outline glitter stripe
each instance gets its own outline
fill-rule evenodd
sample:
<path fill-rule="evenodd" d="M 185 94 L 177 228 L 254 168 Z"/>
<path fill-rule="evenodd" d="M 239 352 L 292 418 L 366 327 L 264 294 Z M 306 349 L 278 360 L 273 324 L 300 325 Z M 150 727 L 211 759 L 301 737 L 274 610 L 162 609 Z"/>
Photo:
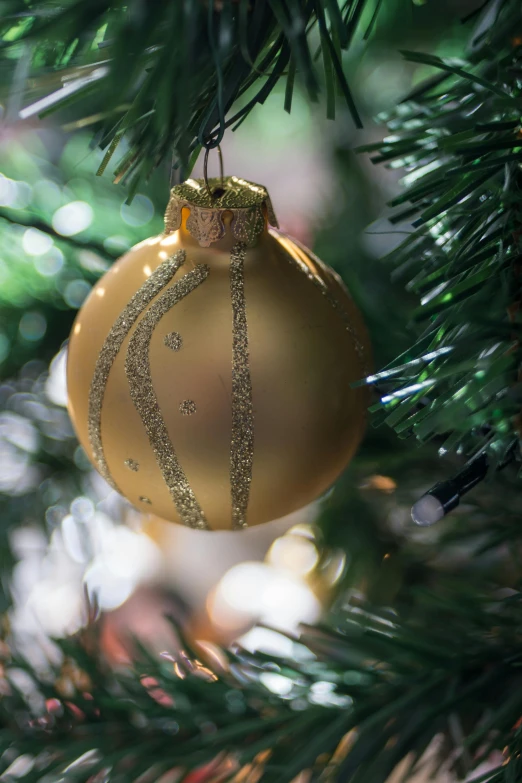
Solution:
<path fill-rule="evenodd" d="M 246 519 L 252 475 L 254 447 L 254 423 L 252 397 L 252 387 L 249 364 L 249 354 L 244 281 L 244 263 L 246 251 L 246 244 L 239 242 L 232 249 L 230 259 L 230 283 L 233 319 L 232 401 L 232 425 L 230 463 L 230 470 L 232 509 L 232 529 L 241 529 L 247 526 Z"/>
<path fill-rule="evenodd" d="M 209 268 L 205 265 L 198 265 L 177 282 L 169 287 L 164 292 L 151 306 L 138 324 L 130 340 L 126 357 L 125 370 L 133 402 L 142 420 L 157 462 L 182 522 L 191 528 L 209 529 L 208 524 L 191 488 L 176 455 L 156 397 L 152 381 L 149 356 L 150 343 L 154 330 L 161 319 L 170 309 L 201 284 L 209 274 Z M 184 250 L 179 253 L 183 255 L 183 261 L 185 256 Z"/>
<path fill-rule="evenodd" d="M 103 401 L 108 378 L 114 361 L 120 350 L 123 342 L 137 319 L 152 300 L 170 281 L 185 259 L 179 254 L 175 254 L 160 265 L 133 296 L 113 325 L 100 351 L 96 364 L 89 392 L 88 434 L 91 447 L 98 470 L 103 477 L 115 490 L 120 491 L 112 477 L 104 455 L 101 432 L 101 417 Z"/>

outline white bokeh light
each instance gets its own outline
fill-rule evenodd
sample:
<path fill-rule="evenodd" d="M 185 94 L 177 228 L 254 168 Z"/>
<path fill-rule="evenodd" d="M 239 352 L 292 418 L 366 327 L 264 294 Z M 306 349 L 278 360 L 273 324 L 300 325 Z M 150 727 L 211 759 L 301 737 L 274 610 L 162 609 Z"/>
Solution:
<path fill-rule="evenodd" d="M 321 613 L 321 606 L 319 601 L 312 591 L 305 583 L 291 575 L 274 570 L 272 578 L 263 595 L 263 608 L 260 621 L 275 628 L 292 632 L 296 632 L 301 623 L 313 624 L 318 621 Z"/>
<path fill-rule="evenodd" d="M 28 228 L 24 233 L 22 241 L 23 248 L 26 254 L 33 256 L 38 256 L 47 253 L 51 248 L 53 244 L 53 239 L 47 234 L 35 228 Z"/>
<path fill-rule="evenodd" d="M 50 366 L 50 372 L 45 385 L 45 392 L 48 398 L 56 405 L 65 407 L 67 403 L 66 367 L 67 355 L 66 349 L 62 349 L 53 359 Z"/>
<path fill-rule="evenodd" d="M 260 682 L 270 691 L 280 696 L 286 696 L 293 690 L 294 683 L 291 679 L 283 675 L 273 672 L 262 672 L 259 677 Z"/>
<path fill-rule="evenodd" d="M 57 209 L 52 218 L 52 225 L 55 231 L 64 236 L 73 236 L 87 229 L 93 221 L 94 214 L 92 208 L 87 202 L 81 201 L 73 201 Z"/>
<path fill-rule="evenodd" d="M 213 622 L 222 628 L 231 630 L 242 629 L 254 620 L 259 619 L 262 611 L 262 597 L 270 579 L 270 567 L 262 563 L 256 562 L 245 562 L 232 567 L 224 576 L 210 595 L 208 603 L 208 610 Z"/>
<path fill-rule="evenodd" d="M 297 575 L 303 576 L 311 572 L 317 564 L 319 559 L 319 555 L 316 547 L 313 541 L 301 535 L 287 534 L 288 535 L 276 539 L 272 545 L 267 556 L 268 562 L 275 567 L 285 569 Z"/>
<path fill-rule="evenodd" d="M 102 610 L 109 611 L 118 607 L 128 599 L 139 584 L 155 578 L 161 569 L 161 553 L 152 540 L 142 532 L 135 532 L 124 525 L 118 524 L 110 517 L 96 508 L 91 499 L 85 496 L 79 496 L 70 503 L 70 510 L 56 526 L 51 536 L 49 546 L 42 532 L 29 527 L 16 529 L 11 538 L 11 545 L 19 560 L 14 569 L 12 583 L 14 606 L 11 616 L 13 630 L 18 633 L 41 634 L 58 638 L 75 632 L 83 626 L 87 619 L 87 606 L 85 600 L 85 587 L 92 601 Z"/>
<path fill-rule="evenodd" d="M 289 632 L 297 632 L 300 623 L 314 623 L 320 618 L 321 604 L 307 584 L 293 574 L 265 563 L 253 562 L 245 562 L 233 567 L 226 573 L 210 596 L 208 604 L 208 611 L 214 624 L 224 629 L 242 631 L 247 623 L 261 622 L 271 627 Z"/>
<path fill-rule="evenodd" d="M 85 574 L 85 583 L 90 594 L 95 594 L 99 607 L 104 610 L 115 609 L 127 600 L 139 583 L 158 573 L 161 563 L 161 556 L 159 550 L 149 537 L 140 533 L 136 533 L 122 525 L 113 525 L 111 521 L 98 512 L 90 523 L 96 530 L 100 550 Z"/>
<path fill-rule="evenodd" d="M 71 585 L 66 581 L 51 577 L 49 579 L 40 581 L 35 587 L 30 596 L 28 604 L 34 613 L 43 630 L 52 637 L 60 637 L 76 632 L 84 623 L 83 610 L 83 597 L 81 591 L 71 589 Z"/>
<path fill-rule="evenodd" d="M 0 174 L 0 206 L 15 207 L 17 196 L 17 183 L 14 181 Z"/>

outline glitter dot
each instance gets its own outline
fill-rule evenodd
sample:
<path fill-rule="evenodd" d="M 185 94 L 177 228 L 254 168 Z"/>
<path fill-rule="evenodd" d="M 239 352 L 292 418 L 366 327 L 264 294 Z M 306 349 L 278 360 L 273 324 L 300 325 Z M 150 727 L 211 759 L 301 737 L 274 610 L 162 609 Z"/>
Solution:
<path fill-rule="evenodd" d="M 152 505 L 152 503 L 150 499 L 148 497 L 144 496 L 140 496 L 139 499 L 142 502 L 149 505 Z"/>
<path fill-rule="evenodd" d="M 194 414 L 196 411 L 196 405 L 194 401 L 190 400 L 184 400 L 179 407 L 181 414 L 186 416 Z"/>
<path fill-rule="evenodd" d="M 135 472 L 139 471 L 139 463 L 136 461 L 132 459 L 126 459 L 124 463 L 129 469 Z"/>
<path fill-rule="evenodd" d="M 174 351 L 179 351 L 183 344 L 183 340 L 180 334 L 176 332 L 173 332 L 165 336 L 164 341 L 165 346 L 169 348 Z"/>

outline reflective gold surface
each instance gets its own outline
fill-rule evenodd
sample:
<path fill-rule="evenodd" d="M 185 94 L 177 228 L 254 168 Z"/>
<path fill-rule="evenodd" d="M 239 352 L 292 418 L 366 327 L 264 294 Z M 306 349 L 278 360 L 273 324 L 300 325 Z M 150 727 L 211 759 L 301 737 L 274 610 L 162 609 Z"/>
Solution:
<path fill-rule="evenodd" d="M 242 290 L 246 319 L 237 316 L 243 300 L 231 291 L 231 251 L 238 243 L 230 228 L 231 215 L 224 215 L 225 236 L 204 249 L 187 229 L 188 210 L 184 208 L 182 227 L 173 233 L 146 240 L 121 258 L 95 287 L 79 313 L 71 334 L 68 364 L 69 408 L 79 439 L 94 464 L 95 458 L 89 434 L 89 397 L 99 355 L 112 328 L 133 297 L 161 265 L 179 251 L 185 250 L 185 261 L 138 317 L 122 340 L 107 377 L 101 407 L 100 431 L 104 458 L 113 483 L 138 509 L 172 521 L 181 521 L 163 474 L 159 458 L 131 394 L 125 368 L 129 344 L 149 308 L 168 290 L 198 266 L 209 268 L 206 277 L 160 317 L 152 332 L 145 357 L 162 422 L 178 462 L 209 528 L 231 529 L 234 517 L 232 505 L 234 475 L 242 477 L 241 504 L 245 504 L 245 468 L 238 469 L 237 442 L 253 449 L 253 459 L 244 460 L 251 473 L 245 524 L 254 525 L 278 518 L 308 503 L 327 489 L 352 458 L 365 429 L 366 390 L 349 388 L 351 383 L 367 373 L 369 348 L 366 332 L 352 300 L 334 273 L 292 240 L 276 230 L 264 231 L 256 245 L 242 253 Z M 244 389 L 251 383 L 251 411 L 236 406 L 249 404 L 237 394 L 238 380 L 232 376 L 239 366 Z M 246 320 L 247 341 L 234 339 L 234 329 Z M 245 429 L 252 413 L 253 433 Z"/>

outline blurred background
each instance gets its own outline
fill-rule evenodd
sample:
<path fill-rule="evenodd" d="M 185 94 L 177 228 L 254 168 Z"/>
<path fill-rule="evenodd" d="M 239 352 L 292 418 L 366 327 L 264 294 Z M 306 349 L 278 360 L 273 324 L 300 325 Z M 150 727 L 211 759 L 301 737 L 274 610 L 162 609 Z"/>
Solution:
<path fill-rule="evenodd" d="M 110 169 L 101 178 L 94 175 L 103 157 L 86 129 L 73 127 L 65 111 L 53 119 L 19 118 L 20 96 L 17 85 L 23 63 L 13 64 L 13 89 L 4 107 L 0 144 L 0 554 L 2 561 L 2 609 L 5 624 L 33 657 L 53 654 L 48 639 L 77 632 L 93 614 L 102 614 L 103 648 L 110 661 L 123 664 L 130 659 L 133 635 L 164 651 L 174 643 L 171 619 L 193 637 L 226 645 L 239 638 L 250 648 L 301 655 L 294 638 L 300 623 L 314 623 L 371 584 L 373 597 L 390 604 L 405 580 L 430 579 L 433 572 L 461 569 L 502 569 L 503 584 L 510 585 L 510 561 L 490 515 L 487 534 L 481 528 L 481 507 L 494 503 L 486 487 L 436 530 L 414 529 L 410 519 L 410 504 L 453 467 L 438 460 L 433 448 L 425 449 L 410 441 L 402 443 L 388 429 L 370 429 L 364 445 L 322 512 L 320 502 L 284 519 L 239 533 L 193 531 L 138 514 L 94 472 L 75 439 L 66 410 L 65 366 L 68 334 L 76 312 L 94 283 L 118 256 L 142 239 L 161 232 L 171 172 L 160 169 L 128 206 L 124 188 L 112 183 Z M 401 60 L 399 49 L 430 51 L 442 56 L 462 56 L 470 29 L 459 21 L 478 3 L 453 0 L 405 2 L 387 3 L 370 41 L 358 40 L 344 64 L 366 127 L 355 132 L 351 118 L 340 109 L 335 121 L 324 120 L 324 105 L 312 106 L 296 92 L 290 115 L 283 111 L 284 91 L 278 90 L 223 142 L 225 171 L 267 186 L 282 228 L 312 248 L 342 275 L 363 313 L 372 336 L 376 367 L 380 368 L 411 344 L 410 309 L 415 302 L 378 259 L 399 242 L 409 226 L 390 226 L 385 203 L 400 188 L 397 171 L 373 166 L 367 155 L 356 156 L 354 147 L 382 138 L 385 131 L 374 118 L 395 106 L 430 70 Z M 267 675 L 267 687 L 284 696 L 285 677 Z M 504 517 L 521 513 L 515 498 Z M 497 534 L 496 548 L 488 547 L 485 536 Z M 410 564 L 425 561 L 422 578 Z"/>

